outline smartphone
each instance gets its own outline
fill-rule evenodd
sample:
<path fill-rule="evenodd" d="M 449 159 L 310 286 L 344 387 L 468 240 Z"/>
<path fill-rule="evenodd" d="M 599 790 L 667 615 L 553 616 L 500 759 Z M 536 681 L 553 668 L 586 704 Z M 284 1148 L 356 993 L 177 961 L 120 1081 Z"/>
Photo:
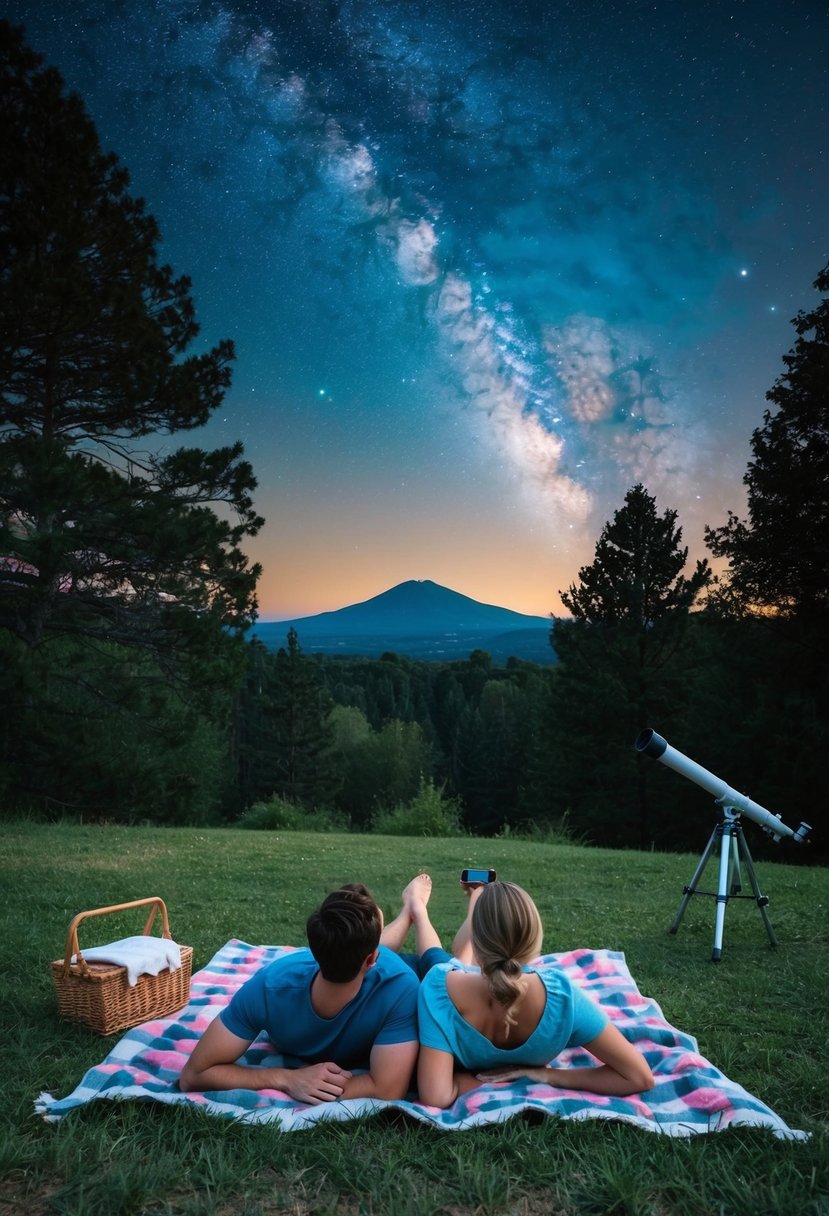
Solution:
<path fill-rule="evenodd" d="M 461 883 L 473 883 L 486 884 L 496 881 L 496 871 L 493 869 L 464 869 L 461 874 Z"/>

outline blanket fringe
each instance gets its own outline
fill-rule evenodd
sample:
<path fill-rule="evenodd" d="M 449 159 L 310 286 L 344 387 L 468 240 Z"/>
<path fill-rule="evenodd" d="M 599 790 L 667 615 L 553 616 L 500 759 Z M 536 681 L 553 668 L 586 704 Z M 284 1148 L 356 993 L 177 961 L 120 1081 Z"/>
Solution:
<path fill-rule="evenodd" d="M 59 1100 L 46 1091 L 42 1091 L 34 1103 L 34 1107 L 35 1113 L 39 1115 L 47 1122 L 58 1122 L 61 1118 L 61 1114 L 49 1114 L 51 1108 L 57 1104 Z"/>

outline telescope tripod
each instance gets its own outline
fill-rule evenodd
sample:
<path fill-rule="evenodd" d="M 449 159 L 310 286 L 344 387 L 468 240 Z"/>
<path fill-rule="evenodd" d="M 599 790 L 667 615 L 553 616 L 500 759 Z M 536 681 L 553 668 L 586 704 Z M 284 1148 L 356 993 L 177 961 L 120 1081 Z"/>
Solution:
<path fill-rule="evenodd" d="M 730 898 L 754 899 L 760 912 L 772 947 L 777 946 L 777 940 L 766 910 L 769 898 L 761 894 L 749 849 L 744 837 L 739 812 L 728 806 L 723 806 L 724 820 L 714 828 L 691 881 L 684 889 L 683 898 L 669 931 L 672 935 L 677 932 L 688 904 L 693 894 L 715 897 L 717 901 L 712 961 L 717 962 L 721 960 L 726 907 Z M 696 888 L 719 839 L 720 845 L 719 879 L 717 892 L 700 891 Z M 741 860 L 744 865 L 750 881 L 753 895 L 741 895 Z"/>

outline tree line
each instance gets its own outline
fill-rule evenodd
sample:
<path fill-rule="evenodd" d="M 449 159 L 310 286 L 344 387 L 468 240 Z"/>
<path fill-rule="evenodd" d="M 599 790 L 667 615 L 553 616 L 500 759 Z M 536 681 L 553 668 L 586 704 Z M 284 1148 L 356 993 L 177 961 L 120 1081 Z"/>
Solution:
<path fill-rule="evenodd" d="M 248 759 L 240 795 L 246 806 L 273 794 L 311 809 L 327 806 L 339 811 L 340 822 L 365 831 L 385 808 L 414 800 L 425 780 L 440 790 L 451 818 L 475 834 L 561 830 L 594 843 L 640 848 L 693 849 L 701 844 L 721 813 L 708 794 L 697 785 L 635 752 L 634 742 L 642 728 L 653 725 L 674 746 L 796 827 L 803 818 L 816 830 L 804 857 L 826 856 L 821 744 L 826 720 L 826 646 L 824 635 L 793 619 L 735 612 L 732 578 L 714 579 L 705 561 L 687 578 L 682 572 L 687 556 L 673 510 L 658 513 L 654 498 L 640 485 L 633 487 L 598 541 L 595 560 L 563 596 L 573 618 L 554 622 L 550 637 L 559 662 L 546 667 L 515 659 L 498 668 L 484 651 L 473 651 L 468 660 L 443 663 L 416 661 L 389 652 L 380 659 L 305 656 L 294 630 L 275 656 L 255 642 L 257 678 L 241 697 Z"/>
<path fill-rule="evenodd" d="M 208 420 L 229 388 L 234 351 L 227 340 L 200 354 L 189 353 L 199 333 L 188 280 L 158 260 L 159 231 L 116 156 L 103 153 L 83 104 L 26 44 L 22 31 L 0 21 L 0 120 L 4 131 L 0 209 L 0 801 L 3 812 L 185 823 L 259 821 L 383 830 L 543 831 L 564 826 L 577 837 L 615 846 L 696 848 L 715 812 L 699 788 L 634 753 L 633 741 L 645 725 L 789 821 L 814 821 L 814 857 L 826 852 L 820 750 L 826 732 L 829 551 L 829 265 L 813 284 L 823 299 L 794 319 L 796 338 L 752 441 L 745 515 L 706 530 L 706 544 L 726 570 L 715 578 L 706 560 L 690 572 L 676 510 L 661 509 L 643 484 L 633 486 L 597 540 L 594 558 L 561 594 L 570 618 L 554 622 L 551 640 L 558 662 L 545 668 L 515 659 L 498 668 L 482 650 L 462 662 L 426 663 L 389 653 L 379 659 L 307 657 L 294 631 L 275 654 L 245 636 L 256 615 L 259 568 L 243 551 L 263 523 L 255 508 L 256 479 L 239 443 L 209 451 L 185 444 L 160 453 L 159 438 L 193 431 Z"/>

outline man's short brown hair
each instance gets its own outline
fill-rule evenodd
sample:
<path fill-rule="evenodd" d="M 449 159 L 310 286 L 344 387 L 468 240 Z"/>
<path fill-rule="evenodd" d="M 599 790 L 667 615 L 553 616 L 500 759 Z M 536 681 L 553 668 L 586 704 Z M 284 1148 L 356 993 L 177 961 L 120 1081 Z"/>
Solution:
<path fill-rule="evenodd" d="M 366 958 L 376 950 L 379 943 L 382 925 L 379 907 L 368 889 L 361 884 L 349 884 L 328 895 L 318 909 L 309 916 L 305 927 L 310 948 L 324 979 L 337 983 L 345 983 L 355 978 Z"/>

